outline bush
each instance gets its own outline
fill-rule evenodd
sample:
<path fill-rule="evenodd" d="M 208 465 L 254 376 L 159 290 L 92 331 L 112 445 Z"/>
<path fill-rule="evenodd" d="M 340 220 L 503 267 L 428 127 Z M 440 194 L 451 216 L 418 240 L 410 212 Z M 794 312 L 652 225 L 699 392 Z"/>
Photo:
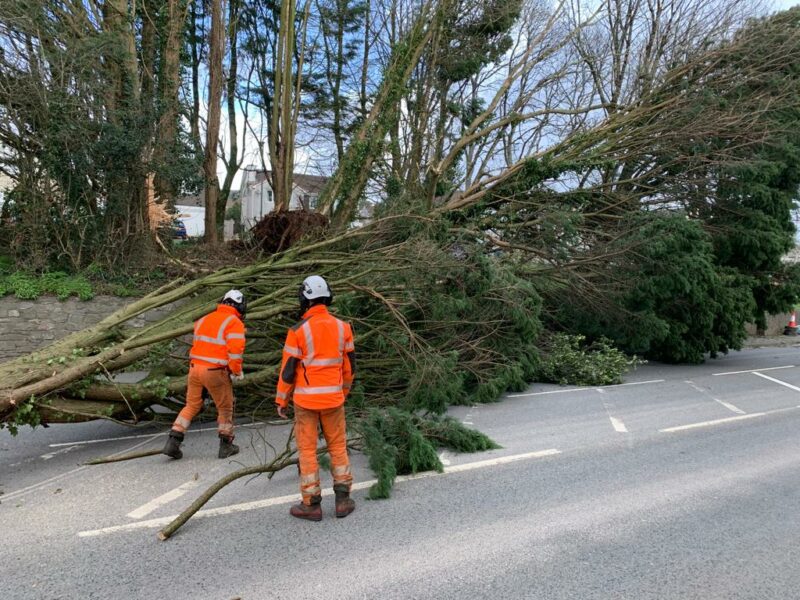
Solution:
<path fill-rule="evenodd" d="M 80 275 L 71 275 L 61 272 L 52 272 L 36 275 L 18 271 L 7 275 L 0 274 L 0 296 L 13 293 L 16 297 L 22 300 L 33 300 L 44 294 L 53 294 L 63 301 L 73 295 L 83 300 L 90 300 L 93 296 L 93 288 L 87 279 Z"/>
<path fill-rule="evenodd" d="M 563 385 L 607 385 L 621 383 L 622 375 L 630 368 L 642 363 L 637 357 L 629 357 L 612 345 L 609 340 L 602 339 L 587 345 L 585 336 L 558 333 L 553 335 L 547 340 L 537 372 L 537 380 L 544 382 L 557 383 Z"/>

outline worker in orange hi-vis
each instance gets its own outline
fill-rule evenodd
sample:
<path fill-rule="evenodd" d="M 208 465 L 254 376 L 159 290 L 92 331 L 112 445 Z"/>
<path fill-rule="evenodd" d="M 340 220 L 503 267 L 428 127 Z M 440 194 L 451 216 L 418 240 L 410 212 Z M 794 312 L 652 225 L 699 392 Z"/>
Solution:
<path fill-rule="evenodd" d="M 296 517 L 316 521 L 322 520 L 320 478 L 317 457 L 317 444 L 320 426 L 328 447 L 334 484 L 336 517 L 345 517 L 355 510 L 355 503 L 350 497 L 352 478 L 347 450 L 345 412 L 344 403 L 351 388 L 355 370 L 355 353 L 352 330 L 349 324 L 334 317 L 327 311 L 333 297 L 325 278 L 315 275 L 304 279 L 299 291 L 302 320 L 288 331 L 277 389 L 276 403 L 279 416 L 285 419 L 289 401 L 294 401 L 295 435 L 299 456 L 301 503 L 291 507 L 290 514 Z"/>
<path fill-rule="evenodd" d="M 243 355 L 246 341 L 243 321 L 246 311 L 246 302 L 241 290 L 229 290 L 214 311 L 195 322 L 193 343 L 190 353 L 190 365 L 186 396 L 186 405 L 176 418 L 162 453 L 179 460 L 183 454 L 179 447 L 192 420 L 203 407 L 203 389 L 208 390 L 217 408 L 218 432 L 220 440 L 218 458 L 225 458 L 239 453 L 239 447 L 233 443 L 234 435 L 233 413 L 234 401 L 232 381 L 244 379 L 243 368 Z"/>

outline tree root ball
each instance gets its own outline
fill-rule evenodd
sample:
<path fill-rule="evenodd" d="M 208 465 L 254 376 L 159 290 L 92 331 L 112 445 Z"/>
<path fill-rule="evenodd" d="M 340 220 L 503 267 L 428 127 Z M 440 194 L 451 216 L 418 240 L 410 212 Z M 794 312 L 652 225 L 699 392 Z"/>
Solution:
<path fill-rule="evenodd" d="M 268 254 L 276 253 L 287 250 L 306 237 L 317 237 L 326 231 L 329 225 L 329 218 L 322 214 L 303 210 L 274 212 L 266 215 L 251 229 L 253 245 Z"/>

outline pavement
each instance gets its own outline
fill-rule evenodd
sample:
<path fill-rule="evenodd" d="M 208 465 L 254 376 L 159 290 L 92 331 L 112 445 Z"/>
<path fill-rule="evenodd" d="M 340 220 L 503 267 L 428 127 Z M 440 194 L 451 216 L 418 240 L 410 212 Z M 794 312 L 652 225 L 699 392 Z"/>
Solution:
<path fill-rule="evenodd" d="M 222 599 L 363 598 L 368 599 L 599 598 L 800 599 L 800 437 L 800 352 L 796 347 L 747 349 L 697 366 L 644 365 L 628 375 L 623 385 L 581 388 L 536 384 L 497 403 L 451 409 L 452 416 L 492 437 L 502 449 L 474 454 L 441 453 L 446 472 L 400 478 L 390 501 L 368 501 L 365 497 L 372 475 L 363 456 L 354 456 L 357 511 L 344 520 L 332 517 L 332 497 L 324 497 L 325 518 L 319 523 L 300 522 L 287 515 L 297 489 L 296 472 L 289 468 L 272 478 L 242 479 L 227 487 L 168 542 L 157 541 L 156 532 L 212 482 L 243 465 L 258 464 L 286 441 L 287 426 L 250 423 L 239 428 L 237 440 L 245 449 L 234 461 L 216 459 L 217 439 L 211 422 L 192 425 L 180 462 L 160 456 L 91 467 L 82 464 L 90 458 L 163 446 L 165 432 L 150 427 L 134 430 L 103 422 L 23 430 L 16 439 L 0 431 L 0 519 L 3 535 L 0 575 L 3 599 Z"/>
<path fill-rule="evenodd" d="M 796 347 L 800 346 L 800 336 L 794 335 L 773 335 L 771 336 L 752 336 L 745 340 L 743 347 L 749 349 L 753 348 L 776 347 Z"/>

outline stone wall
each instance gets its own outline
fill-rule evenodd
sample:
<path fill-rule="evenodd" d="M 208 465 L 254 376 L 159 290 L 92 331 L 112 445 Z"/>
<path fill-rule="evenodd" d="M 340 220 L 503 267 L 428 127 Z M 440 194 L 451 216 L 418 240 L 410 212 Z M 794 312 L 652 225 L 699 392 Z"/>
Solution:
<path fill-rule="evenodd" d="M 0 297 L 0 362 L 28 353 L 65 336 L 93 325 L 135 299 L 110 296 L 98 296 L 87 302 L 72 298 L 62 301 L 52 296 L 44 296 L 32 301 L 24 301 L 11 296 Z M 146 324 L 160 319 L 169 308 L 165 307 L 158 310 L 149 312 L 129 322 L 129 326 L 142 327 Z"/>
<path fill-rule="evenodd" d="M 765 331 L 765 336 L 771 336 L 782 335 L 787 324 L 789 323 L 791 316 L 790 314 L 781 314 L 777 315 L 767 315 L 767 328 Z M 749 336 L 756 336 L 756 329 L 754 324 L 747 324 L 746 329 Z"/>

